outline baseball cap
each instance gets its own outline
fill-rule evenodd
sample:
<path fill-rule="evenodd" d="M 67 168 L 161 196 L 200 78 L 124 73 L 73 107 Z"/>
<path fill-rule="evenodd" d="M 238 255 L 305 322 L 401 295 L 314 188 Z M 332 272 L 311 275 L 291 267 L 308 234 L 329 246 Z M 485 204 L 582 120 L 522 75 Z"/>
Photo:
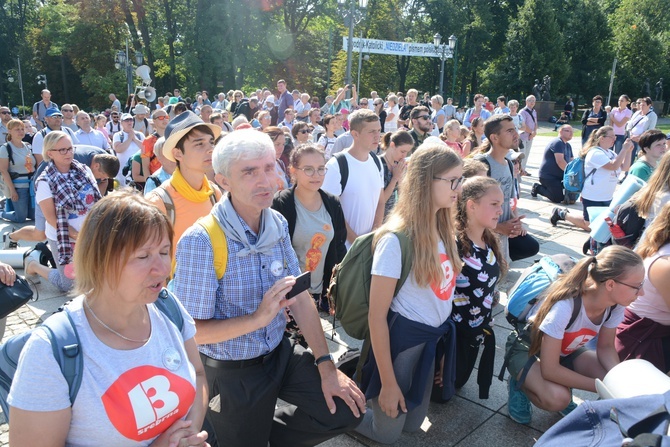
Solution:
<path fill-rule="evenodd" d="M 59 116 L 61 117 L 63 116 L 59 109 L 53 107 L 46 110 L 45 115 L 47 117 Z"/>
<path fill-rule="evenodd" d="M 125 113 L 121 115 L 121 121 L 124 121 L 129 119 L 133 119 L 133 117 L 132 115 L 128 113 Z"/>

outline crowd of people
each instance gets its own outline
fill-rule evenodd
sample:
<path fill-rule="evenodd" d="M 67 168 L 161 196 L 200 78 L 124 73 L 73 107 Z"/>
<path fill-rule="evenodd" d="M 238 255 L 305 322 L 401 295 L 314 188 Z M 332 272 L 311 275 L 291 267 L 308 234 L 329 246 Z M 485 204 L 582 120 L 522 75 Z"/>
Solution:
<path fill-rule="evenodd" d="M 25 275 L 38 275 L 78 297 L 65 308 L 81 338 L 85 360 L 81 394 L 72 404 L 48 337 L 36 332 L 26 346 L 10 395 L 10 443 L 27 444 L 35 435 L 77 445 L 216 445 L 314 445 L 351 430 L 386 445 L 421 427 L 430 401 L 443 402 L 469 381 L 482 345 L 478 376 L 480 399 L 488 398 L 496 352 L 491 311 L 499 301 L 498 287 L 513 261 L 534 257 L 540 249 L 517 205 L 529 155 L 539 128 L 535 96 L 528 96 L 522 109 L 518 101 L 475 95 L 473 108 L 457 109 L 451 99 L 410 91 L 360 97 L 354 86 L 345 85 L 323 102 L 278 80 L 274 90 L 220 92 L 212 101 L 205 90 L 185 100 L 177 88 L 148 106 L 131 95 L 124 106 L 112 93 L 110 109 L 97 115 L 84 112 L 72 104 L 56 105 L 47 89 L 26 119 L 12 118 L 7 107 L 0 107 L 0 177 L 5 203 L 1 218 L 21 226 L 3 233 L 4 249 L 14 249 L 19 241 L 49 243 L 25 254 Z M 608 206 L 624 170 L 650 183 L 641 206 L 647 220 L 648 236 L 637 252 L 613 246 L 583 260 L 555 284 L 533 312 L 533 334 L 526 345 L 509 342 L 510 358 L 509 415 L 518 422 L 530 423 L 530 402 L 543 409 L 566 412 L 572 408 L 571 388 L 590 390 L 622 358 L 650 355 L 661 370 L 670 371 L 670 357 L 656 346 L 641 350 L 629 345 L 638 320 L 646 320 L 668 340 L 666 286 L 668 230 L 647 214 L 665 218 L 670 212 L 670 163 L 664 155 L 669 140 L 657 129 L 650 98 L 638 99 L 634 114 L 626 94 L 608 115 L 598 95 L 584 115 L 582 156 L 589 176 L 582 192 L 583 216 L 572 216 L 564 206 L 553 209 L 551 224 L 564 220 L 588 230 L 588 206 Z M 333 271 L 357 238 L 374 231 L 369 304 L 369 354 L 362 360 L 358 383 L 337 369 L 324 337 L 318 312 L 333 312 L 327 294 Z M 563 172 L 572 158 L 573 126 L 563 123 L 556 138 L 546 147 L 532 196 L 570 204 L 577 199 L 562 187 Z M 182 323 L 177 328 L 155 304 L 156 300 L 173 300 Z M 16 273 L 0 262 L 0 281 L 10 285 Z M 290 294 L 302 272 L 311 272 L 306 289 Z M 582 306 L 579 319 L 568 322 L 577 295 Z M 54 256 L 55 266 L 40 262 L 48 249 Z M 599 333 L 595 352 L 584 345 Z M 276 406 L 278 397 L 289 405 Z"/>

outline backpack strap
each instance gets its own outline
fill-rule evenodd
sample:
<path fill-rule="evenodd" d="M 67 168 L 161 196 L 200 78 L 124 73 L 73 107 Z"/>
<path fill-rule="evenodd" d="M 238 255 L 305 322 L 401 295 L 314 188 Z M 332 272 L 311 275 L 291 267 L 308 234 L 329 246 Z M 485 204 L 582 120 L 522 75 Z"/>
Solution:
<path fill-rule="evenodd" d="M 347 183 L 349 173 L 348 164 L 344 152 L 339 152 L 334 155 L 336 159 L 339 167 L 340 172 L 340 176 L 341 194 L 343 193 Z"/>
<path fill-rule="evenodd" d="M 13 165 L 15 165 L 13 157 L 13 151 L 9 142 L 7 142 L 1 146 L 4 147 L 5 147 L 8 155 L 8 159 L 10 164 Z"/>
<path fill-rule="evenodd" d="M 576 320 L 580 312 L 582 305 L 582 300 L 581 295 L 579 295 L 573 299 L 573 307 L 572 314 L 567 326 L 566 325 L 566 329 L 570 327 Z"/>
<path fill-rule="evenodd" d="M 45 330 L 49 338 L 53 350 L 53 354 L 61 369 L 61 371 L 68 384 L 71 406 L 74 402 L 81 384 L 83 373 L 83 354 L 80 345 L 80 340 L 71 316 L 67 308 L 64 308 L 63 311 L 55 313 L 46 320 L 41 327 Z"/>
<path fill-rule="evenodd" d="M 208 235 L 212 244 L 214 259 L 213 263 L 217 277 L 219 280 L 223 278 L 227 267 L 228 251 L 227 240 L 224 232 L 220 225 L 214 216 L 211 213 L 197 220 L 197 224 L 204 228 Z"/>
<path fill-rule="evenodd" d="M 473 157 L 475 160 L 483 162 L 487 167 L 487 176 L 491 178 L 491 167 L 489 162 L 485 155 L 480 153 L 481 154 L 478 154 Z M 511 173 L 513 179 L 515 178 L 514 173 L 513 163 L 506 157 L 505 158 Z"/>
<path fill-rule="evenodd" d="M 401 272 L 400 277 L 396 283 L 394 294 L 394 298 L 397 295 L 407 279 L 411 271 L 413 264 L 414 253 L 413 246 L 407 234 L 403 232 L 394 232 L 400 243 L 401 253 Z"/>
<path fill-rule="evenodd" d="M 163 202 L 166 209 L 166 213 L 172 225 L 174 226 L 176 218 L 176 215 L 174 203 L 169 193 L 163 186 L 158 186 L 154 191 Z"/>
<path fill-rule="evenodd" d="M 159 294 L 158 298 L 154 303 L 159 310 L 170 319 L 181 332 L 183 330 L 184 322 L 183 316 L 174 294 L 173 294 L 164 287 Z"/>

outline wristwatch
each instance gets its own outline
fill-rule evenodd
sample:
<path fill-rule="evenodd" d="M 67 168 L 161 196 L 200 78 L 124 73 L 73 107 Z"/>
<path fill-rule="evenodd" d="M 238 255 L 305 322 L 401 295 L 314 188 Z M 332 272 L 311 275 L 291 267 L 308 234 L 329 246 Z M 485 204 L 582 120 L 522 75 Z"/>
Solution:
<path fill-rule="evenodd" d="M 334 364 L 335 362 L 334 357 L 330 353 L 320 357 L 315 360 L 314 365 L 317 366 L 324 362 L 329 361 L 330 361 Z"/>

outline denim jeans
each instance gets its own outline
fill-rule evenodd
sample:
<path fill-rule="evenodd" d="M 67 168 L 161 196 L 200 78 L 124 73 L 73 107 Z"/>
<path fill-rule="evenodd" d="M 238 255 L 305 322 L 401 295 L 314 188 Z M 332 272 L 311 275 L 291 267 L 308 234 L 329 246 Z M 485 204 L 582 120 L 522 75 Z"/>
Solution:
<path fill-rule="evenodd" d="M 26 218 L 33 220 L 34 218 L 34 209 L 30 192 L 30 187 L 26 188 L 18 188 L 17 186 L 16 191 L 19 197 L 17 201 L 11 201 L 13 209 L 13 211 L 3 211 L 1 215 L 3 219 L 18 223 L 22 223 L 26 221 Z"/>

